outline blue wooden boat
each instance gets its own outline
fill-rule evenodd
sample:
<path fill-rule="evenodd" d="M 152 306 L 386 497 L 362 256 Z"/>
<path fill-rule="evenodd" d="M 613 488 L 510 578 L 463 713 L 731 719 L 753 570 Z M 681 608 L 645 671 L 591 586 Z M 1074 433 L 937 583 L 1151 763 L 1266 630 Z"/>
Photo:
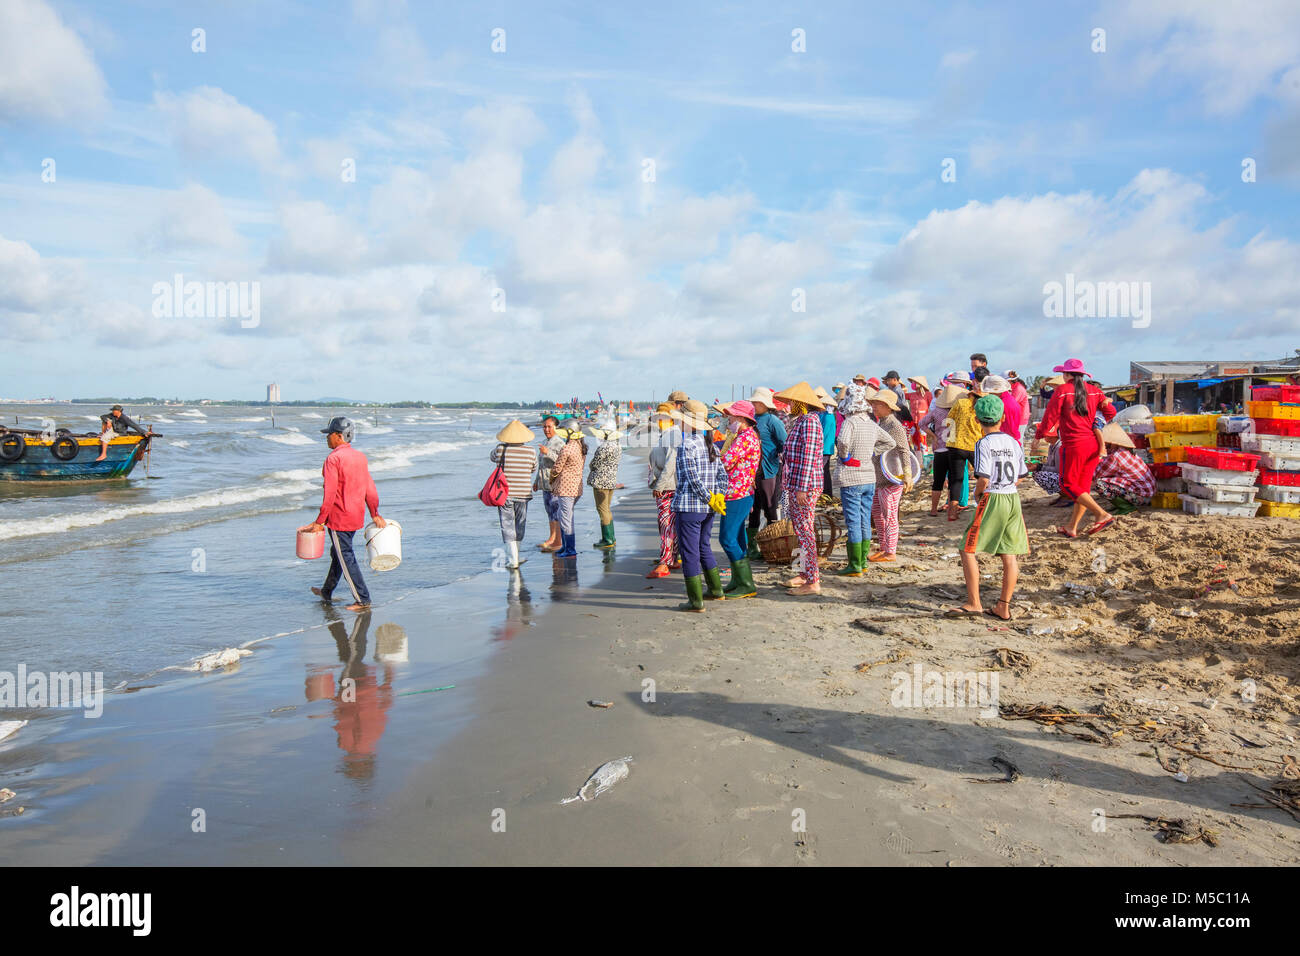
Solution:
<path fill-rule="evenodd" d="M 95 461 L 99 454 L 100 444 L 98 435 L 73 435 L 63 428 L 52 437 L 35 429 L 0 429 L 0 481 L 45 481 L 66 480 L 89 481 L 126 478 L 148 451 L 151 437 L 136 435 L 117 435 L 109 443 L 104 461 Z"/>

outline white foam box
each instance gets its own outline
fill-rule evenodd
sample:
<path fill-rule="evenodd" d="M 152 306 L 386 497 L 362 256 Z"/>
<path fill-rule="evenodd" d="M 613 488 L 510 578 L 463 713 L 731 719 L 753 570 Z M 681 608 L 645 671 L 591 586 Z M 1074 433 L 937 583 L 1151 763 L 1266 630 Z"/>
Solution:
<path fill-rule="evenodd" d="M 1277 471 L 1300 471 L 1300 455 L 1284 455 L 1267 452 L 1260 454 L 1260 463 L 1262 467 Z"/>
<path fill-rule="evenodd" d="M 1259 471 L 1251 471 L 1247 472 L 1227 469 L 1218 469 L 1187 463 L 1182 463 L 1180 471 L 1182 476 L 1187 482 L 1219 486 L 1254 486 L 1259 476 Z"/>
<path fill-rule="evenodd" d="M 1156 489 L 1159 492 L 1172 493 L 1181 493 L 1187 490 L 1185 481 L 1180 477 L 1173 477 L 1165 479 L 1156 479 Z"/>
<path fill-rule="evenodd" d="M 1268 453 L 1289 456 L 1300 456 L 1300 437 L 1247 434 L 1243 434 L 1241 440 L 1242 450 L 1253 453 Z"/>
<path fill-rule="evenodd" d="M 1258 487 L 1257 492 L 1259 499 L 1278 503 L 1291 504 L 1300 504 L 1300 487 L 1272 485 Z"/>
<path fill-rule="evenodd" d="M 1187 486 L 1187 493 L 1201 499 L 1217 503 L 1245 504 L 1254 502 L 1257 488 L 1253 486 L 1204 484 L 1188 481 Z"/>
<path fill-rule="evenodd" d="M 1145 420 L 1128 423 L 1124 426 L 1128 434 L 1141 435 L 1147 435 L 1155 433 L 1155 426 L 1153 420 Z"/>
<path fill-rule="evenodd" d="M 1255 502 L 1247 504 L 1217 503 L 1188 494 L 1179 495 L 1182 502 L 1184 512 L 1197 515 L 1209 515 L 1231 517 L 1254 517 L 1258 508 Z"/>

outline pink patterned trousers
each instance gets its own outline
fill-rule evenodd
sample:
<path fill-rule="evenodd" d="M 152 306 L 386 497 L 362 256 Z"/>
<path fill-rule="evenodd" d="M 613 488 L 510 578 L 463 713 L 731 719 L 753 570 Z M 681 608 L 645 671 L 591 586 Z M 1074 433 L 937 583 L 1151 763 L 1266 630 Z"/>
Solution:
<path fill-rule="evenodd" d="M 819 566 L 816 537 L 814 526 L 814 513 L 813 500 L 816 493 L 809 492 L 809 505 L 799 506 L 795 493 L 791 492 L 787 497 L 786 506 L 802 551 L 803 578 L 810 583 L 819 583 Z"/>
<path fill-rule="evenodd" d="M 886 483 L 877 484 L 873 504 L 873 522 L 881 549 L 886 554 L 896 554 L 899 532 L 899 507 L 904 490 L 903 486 Z"/>
<path fill-rule="evenodd" d="M 675 491 L 666 491 L 655 494 L 658 510 L 658 525 L 661 542 L 660 563 L 670 566 L 673 562 L 676 540 L 676 527 L 675 518 L 672 508 L 672 502 L 675 495 Z"/>

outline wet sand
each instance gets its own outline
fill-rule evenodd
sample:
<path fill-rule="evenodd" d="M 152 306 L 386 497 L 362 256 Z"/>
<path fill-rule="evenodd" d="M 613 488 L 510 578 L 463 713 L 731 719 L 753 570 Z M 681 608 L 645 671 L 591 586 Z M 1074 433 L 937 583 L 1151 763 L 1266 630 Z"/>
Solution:
<path fill-rule="evenodd" d="M 656 540 L 651 500 L 629 490 L 615 512 L 621 548 L 596 584 L 579 588 L 552 578 L 550 560 L 534 553 L 522 576 L 532 589 L 554 588 L 554 600 L 542 615 L 524 620 L 509 599 L 511 575 L 484 575 L 461 600 L 478 608 L 493 589 L 497 609 L 477 620 L 457 616 L 454 594 L 409 599 L 383 611 L 382 621 L 406 630 L 412 661 L 397 668 L 395 693 L 366 771 L 339 745 L 341 720 L 334 701 L 304 699 L 327 663 L 337 683 L 347 639 L 324 627 L 295 640 L 273 642 L 235 672 L 130 695 L 78 739 L 61 737 L 48 763 L 33 762 L 31 788 L 7 784 L 38 806 L 29 819 L 0 821 L 0 854 L 13 863 L 563 864 L 1198 865 L 1300 863 L 1300 824 L 1277 808 L 1233 808 L 1230 804 L 1264 802 L 1246 781 L 1266 785 L 1280 775 L 1295 747 L 1294 655 L 1258 656 L 1224 638 L 1214 645 L 1231 682 L 1255 666 L 1262 689 L 1258 706 L 1228 699 L 1208 711 L 1203 674 L 1191 675 L 1174 635 L 1147 632 L 1121 616 L 1125 596 L 1064 598 L 1057 561 L 1087 566 L 1091 546 L 1052 537 L 1046 528 L 1061 512 L 1027 504 L 1035 556 L 1026 562 L 1014 631 L 992 621 L 935 616 L 962 591 L 954 550 L 963 525 L 922 516 L 917 495 L 903 520 L 902 561 L 854 580 L 825 576 L 821 599 L 798 600 L 773 587 L 780 574 L 756 564 L 761 598 L 709 604 L 705 615 L 673 612 L 682 595 L 681 577 L 645 580 Z M 917 663 L 937 671 L 985 669 L 997 646 L 1028 654 L 1029 669 L 999 671 L 1001 703 L 1087 709 L 1100 703 L 1159 727 L 1091 743 L 1032 720 L 1006 720 L 969 708 L 892 706 L 892 675 Z M 1136 569 L 1159 549 L 1124 555 L 1117 535 L 1107 575 L 1135 572 L 1119 588 L 1140 590 L 1138 569 L 1164 594 L 1131 602 L 1187 604 L 1156 568 Z M 600 763 L 632 755 L 631 775 L 593 802 L 562 805 Z M 1209 831 L 1214 842 L 1164 843 L 1149 823 L 1124 814 L 1183 820 L 1188 832 Z M 1169 526 L 1171 515 L 1139 514 L 1124 533 Z M 491 627 L 511 630 L 483 654 L 474 636 Z M 1189 756 L 1171 744 L 1196 748 L 1242 772 Z M 365 659 L 380 684 L 386 680 L 373 658 L 377 613 Z M 192 833 L 193 808 L 207 810 L 207 832 Z M 602 558 L 591 552 L 580 575 L 594 580 Z M 996 756 L 1018 769 L 1014 782 L 993 782 L 1006 775 Z M 1263 600 L 1287 612 L 1286 589 Z M 458 640 L 467 651 L 462 663 L 446 663 Z M 422 662 L 421 648 L 438 648 L 440 663 Z M 587 706 L 591 698 L 615 702 L 608 710 Z M 1260 530 L 1248 522 L 1225 535 Z"/>

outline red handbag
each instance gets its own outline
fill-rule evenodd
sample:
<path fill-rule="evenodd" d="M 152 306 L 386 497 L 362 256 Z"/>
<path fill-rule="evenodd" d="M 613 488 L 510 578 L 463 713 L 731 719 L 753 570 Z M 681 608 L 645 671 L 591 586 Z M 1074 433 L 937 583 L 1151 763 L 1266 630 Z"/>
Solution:
<path fill-rule="evenodd" d="M 499 464 L 489 477 L 478 495 L 479 499 L 488 507 L 500 507 L 507 503 L 509 495 L 509 489 L 502 464 Z"/>

